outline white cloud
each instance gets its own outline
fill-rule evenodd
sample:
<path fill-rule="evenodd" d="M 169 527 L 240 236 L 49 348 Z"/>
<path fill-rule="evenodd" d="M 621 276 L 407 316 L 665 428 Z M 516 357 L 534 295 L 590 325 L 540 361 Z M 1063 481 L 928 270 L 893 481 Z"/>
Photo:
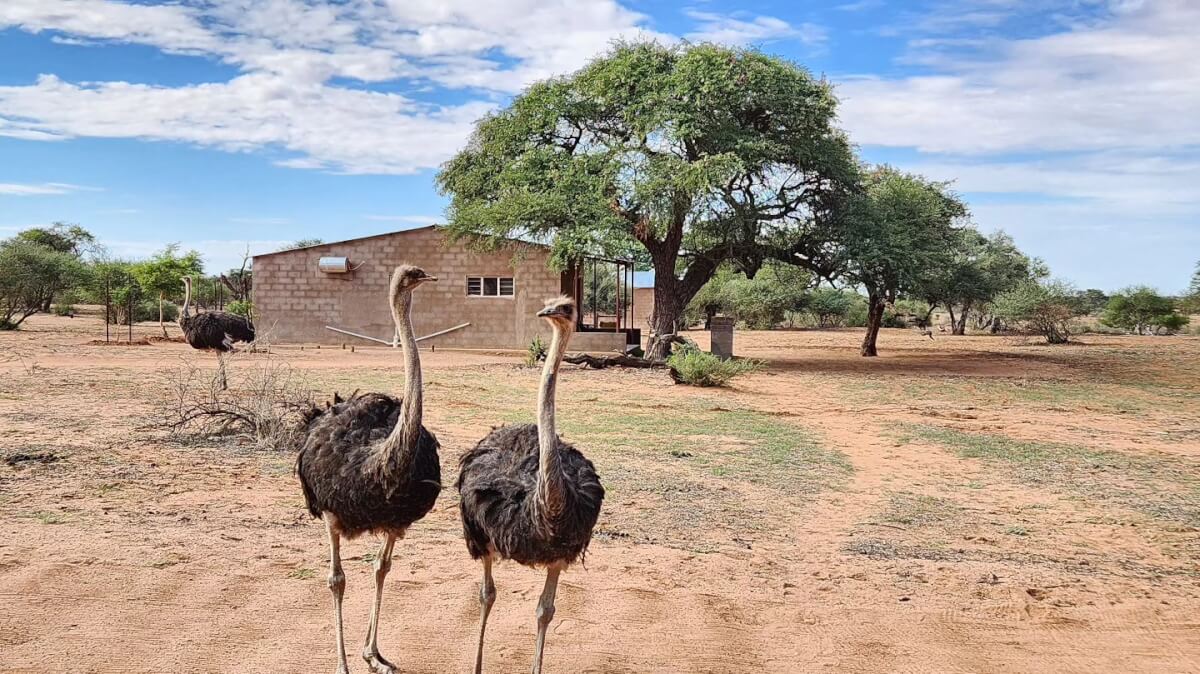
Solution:
<path fill-rule="evenodd" d="M 1162 155 L 1154 156 L 1116 152 L 1108 152 L 1020 161 L 997 161 L 987 162 L 939 159 L 928 159 L 906 164 L 905 168 L 939 180 L 952 180 L 957 190 L 970 193 L 1029 194 L 1052 195 L 1057 198 L 1083 201 L 1112 217 L 1176 215 L 1200 211 L 1200 192 L 1193 187 L 1200 184 L 1200 159 Z"/>
<path fill-rule="evenodd" d="M 1107 20 L 1039 38 L 993 43 L 985 53 L 937 61 L 941 73 L 897 79 L 873 77 L 845 78 L 839 87 L 842 119 L 858 143 L 962 154 L 1031 151 L 1111 150 L 1115 148 L 1168 149 L 1200 145 L 1200 61 L 1195 58 L 1195 26 L 1200 25 L 1200 4 L 1186 0 L 1165 0 L 1141 4 Z"/>
<path fill-rule="evenodd" d="M 811 23 L 802 23 L 794 26 L 788 22 L 778 18 L 769 16 L 733 16 L 693 10 L 687 10 L 685 14 L 698 22 L 696 30 L 686 35 L 688 39 L 697 42 L 711 42 L 738 45 L 746 45 L 784 39 L 794 39 L 811 46 L 823 43 L 827 38 L 826 31 L 821 26 Z"/>
<path fill-rule="evenodd" d="M 17 196 L 62 195 L 82 191 L 100 191 L 100 188 L 90 187 L 66 183 L 51 182 L 43 183 L 0 183 L 0 195 Z"/>
<path fill-rule="evenodd" d="M 127 0 L 4 0 L 0 5 L 0 30 L 11 26 L 30 32 L 55 31 L 54 38 L 93 44 L 115 42 L 148 45 L 168 53 L 207 56 L 239 68 L 241 74 L 229 80 L 171 87 L 127 82 L 69 82 L 45 73 L 32 85 L 0 87 L 0 135 L 38 141 L 96 137 L 178 141 L 239 152 L 271 146 L 294 155 L 275 161 L 280 166 L 351 173 L 410 173 L 438 166 L 465 142 L 475 120 L 493 108 L 498 96 L 517 92 L 534 80 L 576 69 L 619 37 L 662 36 L 647 29 L 647 18 L 611 0 L 496 0 L 487 4 L 471 0 L 349 0 L 341 3 L 312 0 L 192 0 L 152 6 Z M 402 94 L 340 85 L 336 77 L 368 82 L 400 82 L 415 92 L 429 86 L 481 90 L 475 100 L 444 106 L 420 103 Z"/>
<path fill-rule="evenodd" d="M 52 75 L 42 76 L 34 86 L 0 87 L 0 114 L 9 115 L 11 124 L 22 124 L 25 131 L 59 135 L 182 141 L 234 151 L 275 146 L 305 155 L 299 160 L 284 160 L 294 165 L 353 173 L 408 173 L 437 166 L 459 147 L 471 131 L 473 122 L 493 107 L 489 102 L 474 102 L 448 107 L 421 105 L 399 95 L 321 85 L 297 86 L 281 75 L 260 73 L 243 75 L 228 82 L 169 87 L 113 82 L 83 85 L 68 83 Z"/>

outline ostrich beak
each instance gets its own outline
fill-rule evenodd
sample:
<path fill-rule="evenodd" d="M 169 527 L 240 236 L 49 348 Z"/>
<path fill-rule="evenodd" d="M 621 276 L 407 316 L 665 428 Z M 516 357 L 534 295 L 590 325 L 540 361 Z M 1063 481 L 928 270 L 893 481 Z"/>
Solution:
<path fill-rule="evenodd" d="M 549 318 L 568 315 L 562 309 L 561 307 L 546 307 L 536 313 L 536 317 Z"/>
<path fill-rule="evenodd" d="M 436 282 L 438 281 L 438 277 L 426 274 L 426 275 L 420 278 L 421 282 L 430 282 L 428 281 Z"/>

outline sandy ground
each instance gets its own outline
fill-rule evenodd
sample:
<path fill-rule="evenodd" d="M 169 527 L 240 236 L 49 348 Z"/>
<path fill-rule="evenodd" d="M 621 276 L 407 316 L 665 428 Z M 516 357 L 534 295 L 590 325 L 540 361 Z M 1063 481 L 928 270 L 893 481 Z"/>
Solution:
<path fill-rule="evenodd" d="M 910 331 L 884 331 L 877 360 L 857 357 L 858 331 L 738 333 L 737 351 L 768 364 L 727 391 L 676 386 L 660 371 L 567 371 L 560 387 L 563 433 L 594 459 L 610 491 L 586 565 L 565 574 L 545 658 L 549 672 L 1200 672 L 1200 339 L 1083 336 L 1083 344 L 1055 348 L 1001 336 L 924 339 Z M 304 512 L 289 453 L 260 449 L 244 440 L 169 435 L 161 427 L 171 374 L 184 362 L 211 369 L 215 359 L 175 342 L 126 347 L 94 345 L 104 327 L 94 319 L 34 316 L 21 331 L 0 337 L 0 672 L 305 672 L 334 670 L 324 529 Z M 435 510 L 399 543 L 384 599 L 380 649 L 405 672 L 469 672 L 474 652 L 478 571 L 461 542 L 455 494 L 447 489 Z M 495 423 L 531 418 L 536 374 L 510 354 L 424 352 L 427 426 L 440 436 L 445 482 L 452 482 L 459 456 Z M 246 355 L 243 365 L 270 358 L 289 362 L 321 396 L 357 387 L 399 391 L 403 374 L 394 351 L 276 347 L 271 355 Z M 489 625 L 485 670 L 514 673 L 529 668 L 540 574 L 506 563 L 495 571 L 499 594 Z M 366 629 L 374 540 L 346 544 L 348 642 L 352 671 L 367 671 L 357 654 Z"/>

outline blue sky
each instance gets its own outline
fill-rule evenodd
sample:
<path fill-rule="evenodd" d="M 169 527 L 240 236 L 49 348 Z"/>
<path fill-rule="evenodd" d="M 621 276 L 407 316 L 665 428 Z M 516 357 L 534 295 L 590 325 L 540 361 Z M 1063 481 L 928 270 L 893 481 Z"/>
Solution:
<path fill-rule="evenodd" d="M 299 237 L 332 240 L 439 222 L 445 202 L 432 185 L 436 167 L 462 145 L 474 120 L 539 78 L 575 70 L 617 38 L 642 37 L 752 45 L 802 64 L 837 84 L 841 122 L 866 158 L 956 182 L 981 230 L 1006 229 L 1024 249 L 1047 260 L 1055 274 L 1084 286 L 1111 289 L 1142 282 L 1173 292 L 1184 288 L 1200 253 L 1200 65 L 1194 55 L 1200 3 L 1192 0 L 846 0 L 840 3 L 611 0 L 338 0 L 184 0 L 166 3 L 131 0 L 3 0 L 0 4 L 0 238 L 20 228 L 60 220 L 84 224 L 118 255 L 141 257 L 174 240 L 201 251 L 213 271 L 237 265 L 244 249 L 262 253 Z"/>

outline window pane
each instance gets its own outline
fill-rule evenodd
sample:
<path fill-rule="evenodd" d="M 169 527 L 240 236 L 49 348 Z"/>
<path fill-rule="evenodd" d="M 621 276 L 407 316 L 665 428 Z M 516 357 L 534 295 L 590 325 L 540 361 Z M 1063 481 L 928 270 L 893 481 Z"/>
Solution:
<path fill-rule="evenodd" d="M 467 277 L 467 294 L 470 296 L 477 296 L 482 294 L 482 279 L 479 277 Z"/>
<path fill-rule="evenodd" d="M 498 279 L 495 277 L 484 277 L 483 282 L 484 296 L 498 296 Z"/>
<path fill-rule="evenodd" d="M 499 278 L 499 294 L 502 296 L 514 296 L 514 282 L 513 278 Z"/>

